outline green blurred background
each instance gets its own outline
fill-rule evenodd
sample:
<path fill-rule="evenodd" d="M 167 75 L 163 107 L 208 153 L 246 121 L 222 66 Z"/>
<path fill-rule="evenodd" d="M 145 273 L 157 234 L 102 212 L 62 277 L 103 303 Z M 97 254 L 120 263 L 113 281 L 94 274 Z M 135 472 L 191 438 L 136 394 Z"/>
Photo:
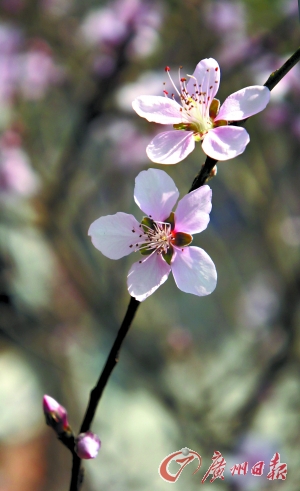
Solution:
<path fill-rule="evenodd" d="M 100 216 L 122 211 L 142 218 L 133 198 L 134 179 L 141 170 L 156 167 L 146 157 L 145 148 L 161 127 L 139 118 L 131 107 L 131 101 L 141 94 L 162 94 L 166 65 L 170 66 L 175 82 L 179 65 L 190 75 L 201 58 L 217 58 L 221 68 L 220 101 L 244 86 L 263 83 L 298 48 L 300 29 L 297 0 L 113 0 L 109 2 L 86 0 L 0 0 L 0 310 L 0 491 L 66 491 L 69 485 L 71 457 L 44 422 L 41 405 L 42 394 L 49 394 L 67 408 L 74 431 L 78 432 L 91 389 L 97 379 L 129 303 L 125 279 L 134 256 L 112 262 L 92 247 L 87 231 L 91 222 Z M 202 454 L 203 466 L 194 477 L 191 463 L 173 487 L 192 491 L 204 486 L 212 490 L 299 490 L 300 430 L 300 257 L 300 165 L 300 68 L 296 65 L 272 93 L 268 109 L 246 122 L 251 141 L 243 155 L 218 165 L 218 174 L 210 183 L 214 194 L 210 227 L 193 241 L 209 253 L 218 270 L 218 284 L 214 294 L 201 298 L 178 291 L 172 278 L 141 305 L 122 350 L 120 361 L 102 398 L 92 430 L 98 434 L 103 444 L 97 459 L 86 463 L 85 491 L 166 490 L 169 486 L 156 472 L 164 456 L 185 446 Z M 184 196 L 205 160 L 200 145 L 184 162 L 165 168 Z M 227 462 L 224 481 L 200 484 L 215 449 L 221 451 Z M 249 468 L 260 459 L 266 461 L 264 476 L 231 476 L 229 468 L 235 463 L 249 462 Z M 276 451 L 289 468 L 286 482 L 266 480 L 270 460 Z"/>

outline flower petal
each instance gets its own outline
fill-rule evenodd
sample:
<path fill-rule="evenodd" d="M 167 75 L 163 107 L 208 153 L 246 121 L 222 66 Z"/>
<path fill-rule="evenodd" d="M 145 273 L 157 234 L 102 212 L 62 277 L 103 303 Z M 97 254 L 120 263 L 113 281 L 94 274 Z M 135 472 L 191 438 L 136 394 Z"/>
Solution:
<path fill-rule="evenodd" d="M 263 110 L 270 100 L 270 90 L 266 87 L 257 85 L 244 88 L 230 95 L 224 102 L 221 107 L 218 116 L 214 119 L 217 121 L 222 119 L 228 121 L 238 121 L 249 117 Z"/>
<path fill-rule="evenodd" d="M 172 261 L 171 266 L 174 278 L 178 288 L 187 293 L 191 293 L 200 296 L 204 296 L 210 294 L 215 289 L 217 280 L 217 274 L 215 266 L 212 260 L 204 250 L 200 248 L 191 246 L 179 250 L 176 248 Z"/>
<path fill-rule="evenodd" d="M 135 297 L 139 301 L 143 301 L 155 291 L 166 281 L 171 270 L 171 268 L 159 254 L 154 253 L 141 262 L 137 262 L 133 264 L 128 274 L 127 280 L 128 290 L 131 296 Z"/>
<path fill-rule="evenodd" d="M 209 131 L 205 136 L 202 144 L 202 148 L 205 153 L 212 158 L 217 160 L 224 161 L 235 157 L 243 152 L 250 139 L 247 131 L 243 128 L 235 126 L 220 126 Z"/>
<path fill-rule="evenodd" d="M 182 122 L 181 106 L 174 100 L 166 97 L 160 96 L 149 96 L 145 95 L 137 98 L 132 102 L 132 108 L 136 111 L 138 115 L 146 119 L 150 122 L 153 122 L 161 124 L 176 124 Z"/>
<path fill-rule="evenodd" d="M 195 148 L 195 143 L 192 131 L 187 132 L 179 130 L 175 130 L 173 131 L 163 132 L 158 135 L 151 141 L 146 150 L 149 159 L 156 163 L 165 164 L 175 164 L 186 158 Z"/>
<path fill-rule="evenodd" d="M 204 93 L 211 98 L 209 100 L 211 103 L 219 88 L 220 78 L 220 69 L 217 61 L 212 58 L 208 58 L 200 61 L 196 67 L 195 71 L 187 84 L 187 90 L 190 95 L 195 94 L 196 89 L 197 91 Z M 195 87 L 194 83 L 197 83 L 197 86 Z"/>
<path fill-rule="evenodd" d="M 201 232 L 206 229 L 210 219 L 209 214 L 212 207 L 211 203 L 212 191 L 208 185 L 205 185 L 186 195 L 179 201 L 175 214 L 175 231 L 192 234 Z"/>
<path fill-rule="evenodd" d="M 93 245 L 107 257 L 111 259 L 118 259 L 131 253 L 135 249 L 130 246 L 139 240 L 139 236 L 140 232 L 139 223 L 134 216 L 121 212 L 119 212 L 114 215 L 110 215 L 101 217 L 93 222 L 90 226 L 87 234 L 90 235 Z"/>
<path fill-rule="evenodd" d="M 168 218 L 179 196 L 179 192 L 173 181 L 166 172 L 156 169 L 149 169 L 139 173 L 135 180 L 134 198 L 136 203 L 144 213 L 156 221 L 163 221 Z"/>

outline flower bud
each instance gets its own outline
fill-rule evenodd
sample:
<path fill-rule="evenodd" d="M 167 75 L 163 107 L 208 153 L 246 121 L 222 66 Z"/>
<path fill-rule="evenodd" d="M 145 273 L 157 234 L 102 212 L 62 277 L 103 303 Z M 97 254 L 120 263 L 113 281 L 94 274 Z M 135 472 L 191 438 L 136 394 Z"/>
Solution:
<path fill-rule="evenodd" d="M 79 434 L 75 440 L 75 450 L 78 456 L 82 459 L 92 459 L 96 457 L 100 448 L 101 444 L 99 437 L 95 433 L 89 432 Z"/>
<path fill-rule="evenodd" d="M 55 430 L 58 435 L 65 432 L 70 431 L 70 429 L 67 417 L 67 413 L 66 409 L 62 406 L 54 399 L 48 395 L 44 395 L 43 400 L 43 408 L 46 419 L 46 423 L 50 426 Z"/>

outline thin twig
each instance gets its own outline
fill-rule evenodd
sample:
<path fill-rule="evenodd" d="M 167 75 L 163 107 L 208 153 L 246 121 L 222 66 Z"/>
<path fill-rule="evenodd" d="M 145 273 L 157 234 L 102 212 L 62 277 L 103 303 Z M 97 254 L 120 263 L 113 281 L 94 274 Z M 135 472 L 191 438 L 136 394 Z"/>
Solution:
<path fill-rule="evenodd" d="M 88 406 L 80 429 L 80 433 L 85 432 L 89 430 L 95 415 L 100 399 L 108 381 L 118 361 L 120 349 L 130 327 L 137 310 L 140 304 L 135 298 L 131 297 L 127 311 L 123 321 L 103 369 L 96 386 L 91 390 Z M 72 476 L 71 479 L 70 491 L 79 491 L 83 479 L 83 473 L 81 469 L 81 461 L 74 451 L 73 456 Z"/>
<path fill-rule="evenodd" d="M 79 432 L 84 432 L 88 431 L 93 420 L 96 410 L 104 389 L 110 376 L 118 361 L 119 351 L 129 329 L 140 303 L 139 301 L 132 297 L 131 297 L 126 314 L 110 352 L 97 384 L 90 394 L 90 400 Z"/>
<path fill-rule="evenodd" d="M 300 46 L 293 55 L 277 70 L 272 73 L 267 80 L 264 85 L 265 86 L 271 91 L 282 79 L 299 61 L 300 59 Z"/>

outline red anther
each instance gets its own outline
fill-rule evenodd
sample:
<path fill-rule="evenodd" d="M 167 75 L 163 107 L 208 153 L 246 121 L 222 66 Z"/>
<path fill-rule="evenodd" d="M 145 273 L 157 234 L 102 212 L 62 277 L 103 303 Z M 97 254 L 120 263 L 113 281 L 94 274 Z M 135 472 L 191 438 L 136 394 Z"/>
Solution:
<path fill-rule="evenodd" d="M 170 71 L 170 67 L 168 66 L 165 67 L 165 72 L 169 72 Z"/>
<path fill-rule="evenodd" d="M 214 88 L 212 87 L 214 86 L 210 86 L 210 89 Z"/>
<path fill-rule="evenodd" d="M 182 82 L 186 82 L 187 79 L 185 78 L 181 78 L 180 81 Z"/>
<path fill-rule="evenodd" d="M 216 66 L 215 71 L 218 71 L 218 67 L 217 68 Z"/>
<path fill-rule="evenodd" d="M 164 90 L 163 89 L 163 93 L 166 95 L 168 95 L 168 91 Z"/>
<path fill-rule="evenodd" d="M 184 67 L 182 66 L 178 67 L 181 69 Z"/>

